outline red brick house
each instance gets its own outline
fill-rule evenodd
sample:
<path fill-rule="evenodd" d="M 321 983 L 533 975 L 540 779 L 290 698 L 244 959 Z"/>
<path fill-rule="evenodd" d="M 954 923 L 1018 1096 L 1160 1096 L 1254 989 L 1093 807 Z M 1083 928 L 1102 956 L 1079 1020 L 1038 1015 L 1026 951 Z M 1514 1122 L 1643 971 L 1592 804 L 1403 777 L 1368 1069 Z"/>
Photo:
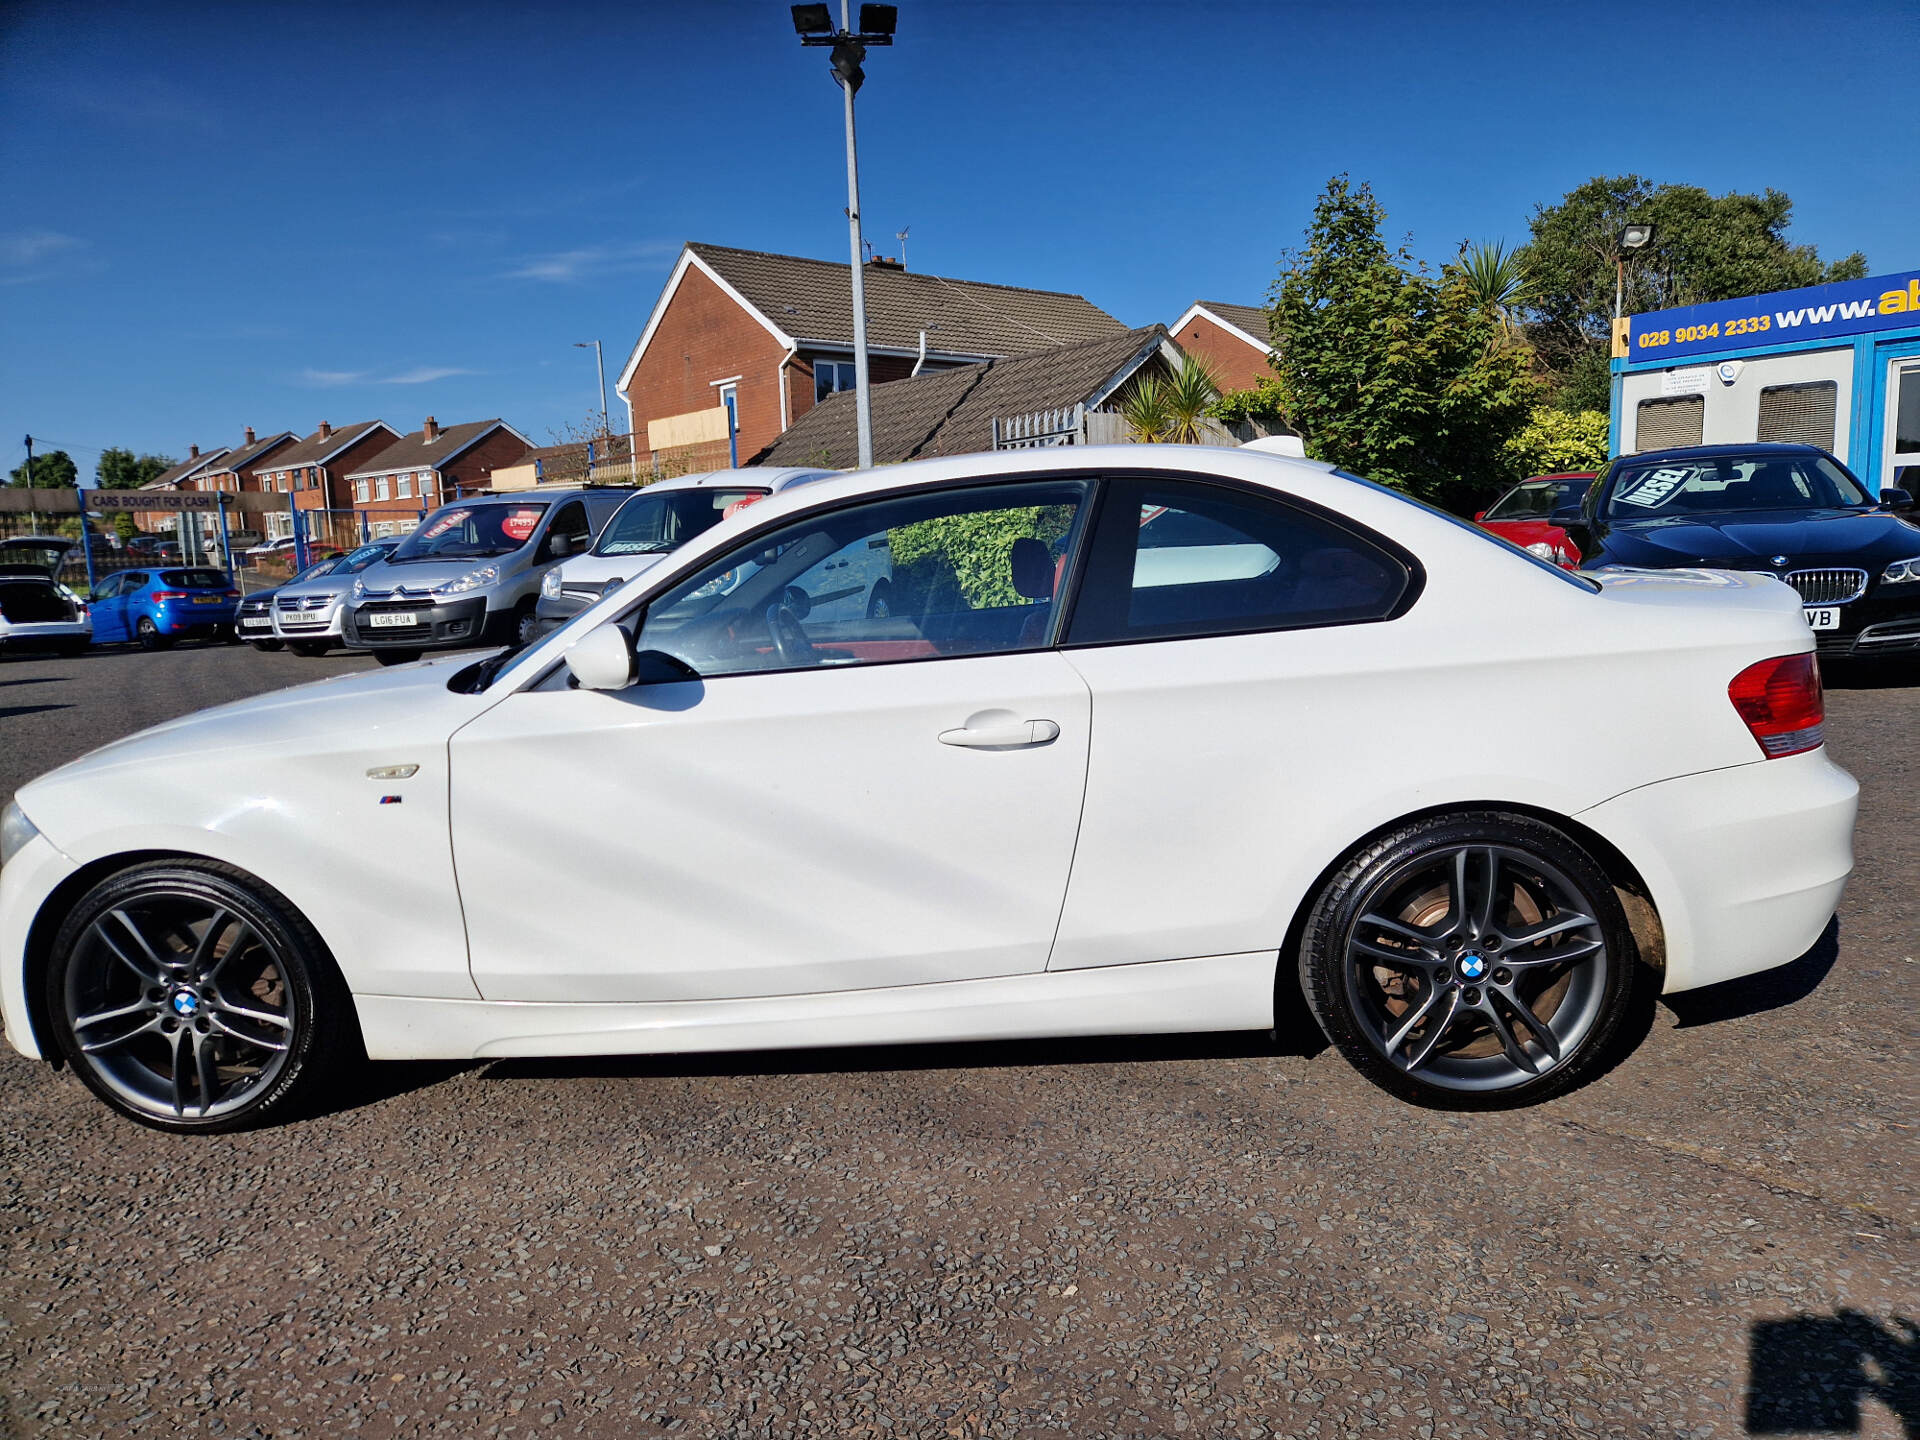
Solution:
<path fill-rule="evenodd" d="M 517 464 L 533 447 L 525 437 L 498 418 L 442 427 L 429 415 L 421 429 L 395 441 L 345 473 L 353 508 L 362 514 L 374 536 L 407 532 L 423 512 L 457 496 L 491 489 L 493 470 Z"/>
<path fill-rule="evenodd" d="M 188 488 L 196 488 L 191 482 L 230 454 L 229 447 L 220 446 L 203 454 L 198 445 L 193 444 L 187 457 L 139 488 L 150 491 L 177 491 Z M 134 513 L 134 523 L 142 532 L 171 531 L 177 525 L 178 511 L 138 511 Z"/>
<path fill-rule="evenodd" d="M 737 416 L 739 457 L 743 461 L 767 446 L 820 399 L 854 386 L 849 265 L 690 242 L 683 250 L 618 380 L 617 390 L 628 406 L 630 428 L 643 452 L 700 445 L 725 465 L 725 407 Z M 911 273 L 891 259 L 875 259 L 864 271 L 870 365 L 874 383 L 1121 333 L 1127 328 L 1081 296 Z"/>
<path fill-rule="evenodd" d="M 382 420 L 369 420 L 338 428 L 323 420 L 315 432 L 275 454 L 259 471 L 262 490 L 289 495 L 289 504 L 304 510 L 347 510 L 352 506 L 348 475 L 400 440 L 400 434 Z M 290 519 L 269 515 L 268 534 L 281 535 L 290 532 Z"/>
<path fill-rule="evenodd" d="M 256 492 L 262 489 L 258 474 L 275 453 L 292 444 L 296 439 L 292 432 L 281 432 L 259 439 L 251 427 L 246 427 L 242 445 L 222 452 L 213 462 L 198 469 L 173 488 L 206 491 L 225 491 L 229 493 Z"/>
<path fill-rule="evenodd" d="M 1274 378 L 1269 362 L 1275 352 L 1268 340 L 1268 313 L 1261 308 L 1217 302 L 1196 301 L 1170 328 L 1171 334 L 1184 351 L 1205 360 L 1217 374 L 1222 390 L 1250 389 L 1262 380 Z"/>

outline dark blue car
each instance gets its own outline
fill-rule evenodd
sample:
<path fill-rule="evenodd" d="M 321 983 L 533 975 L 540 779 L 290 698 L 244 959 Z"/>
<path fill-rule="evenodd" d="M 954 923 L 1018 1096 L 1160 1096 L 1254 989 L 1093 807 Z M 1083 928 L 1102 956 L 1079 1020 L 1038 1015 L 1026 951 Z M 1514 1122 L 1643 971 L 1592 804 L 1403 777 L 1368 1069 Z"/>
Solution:
<path fill-rule="evenodd" d="M 226 572 L 209 568 L 171 568 L 128 571 L 106 577 L 96 588 L 89 607 L 95 644 L 132 640 L 147 650 L 164 649 L 180 637 L 236 639 L 235 610 L 241 596 Z"/>

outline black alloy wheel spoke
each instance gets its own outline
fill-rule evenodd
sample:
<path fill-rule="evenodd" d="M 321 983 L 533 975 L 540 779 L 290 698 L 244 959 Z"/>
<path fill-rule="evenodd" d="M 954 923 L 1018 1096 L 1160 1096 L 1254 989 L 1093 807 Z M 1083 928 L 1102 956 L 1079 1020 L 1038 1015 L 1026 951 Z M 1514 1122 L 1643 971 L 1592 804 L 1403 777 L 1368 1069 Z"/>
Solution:
<path fill-rule="evenodd" d="M 1461 1007 L 1460 992 L 1457 988 L 1449 987 L 1444 993 L 1442 1016 L 1431 1024 L 1416 1046 L 1401 1063 L 1403 1068 L 1409 1071 L 1418 1070 L 1433 1053 L 1442 1037 L 1458 1015 Z"/>
<path fill-rule="evenodd" d="M 1541 1020 L 1512 987 L 1499 986 L 1489 992 L 1499 996 L 1531 1033 L 1535 1041 L 1557 1063 L 1561 1057 L 1560 1045 L 1550 1026 Z"/>

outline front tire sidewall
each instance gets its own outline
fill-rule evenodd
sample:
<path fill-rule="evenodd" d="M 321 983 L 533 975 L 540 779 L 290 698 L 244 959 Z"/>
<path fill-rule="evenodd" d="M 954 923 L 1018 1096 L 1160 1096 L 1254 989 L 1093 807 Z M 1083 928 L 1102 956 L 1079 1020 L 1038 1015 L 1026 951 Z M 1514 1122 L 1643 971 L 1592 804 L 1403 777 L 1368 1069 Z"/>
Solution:
<path fill-rule="evenodd" d="M 141 865 L 112 876 L 96 885 L 65 918 L 49 954 L 43 992 L 62 1056 L 91 1091 L 114 1111 L 146 1126 L 174 1133 L 216 1133 L 245 1129 L 297 1114 L 343 1051 L 351 1049 L 346 992 L 314 931 L 283 897 L 235 868 L 211 862 L 178 861 Z M 270 943 L 280 960 L 295 1026 L 286 1062 L 272 1081 L 242 1107 L 213 1117 L 161 1115 L 134 1105 L 106 1083 L 80 1049 L 68 1003 L 67 973 L 86 930 L 105 912 L 158 893 L 187 893 L 233 911 Z"/>
<path fill-rule="evenodd" d="M 1309 917 L 1300 954 L 1300 984 L 1313 1013 L 1328 1038 L 1367 1079 L 1398 1097 L 1432 1108 L 1463 1110 L 1505 1109 L 1531 1104 L 1582 1085 L 1608 1067 L 1630 1008 L 1642 969 L 1626 917 L 1610 881 L 1589 854 L 1559 829 L 1528 816 L 1503 812 L 1473 812 L 1418 821 L 1364 845 L 1324 886 Z M 1405 1071 L 1379 1054 L 1356 1013 L 1347 986 L 1345 937 L 1373 898 L 1373 885 L 1419 856 L 1460 846 L 1489 844 L 1529 852 L 1557 868 L 1585 894 L 1606 942 L 1608 965 L 1598 1013 L 1571 1053 L 1549 1072 L 1497 1090 L 1450 1089 Z"/>

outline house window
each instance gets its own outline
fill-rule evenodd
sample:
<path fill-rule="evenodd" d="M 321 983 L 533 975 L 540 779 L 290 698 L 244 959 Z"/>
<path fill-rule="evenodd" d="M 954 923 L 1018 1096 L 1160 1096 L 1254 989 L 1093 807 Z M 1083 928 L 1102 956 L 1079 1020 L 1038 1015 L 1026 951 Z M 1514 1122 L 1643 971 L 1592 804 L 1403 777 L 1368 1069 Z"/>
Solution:
<path fill-rule="evenodd" d="M 396 478 L 396 498 L 412 498 L 413 475 L 404 473 Z"/>
<path fill-rule="evenodd" d="M 816 402 L 823 400 L 828 395 L 837 391 L 854 389 L 855 385 L 855 366 L 849 362 L 833 362 L 816 360 L 813 365 L 816 390 Z"/>
<path fill-rule="evenodd" d="M 355 497 L 356 501 L 363 504 L 368 502 L 370 497 L 370 483 L 368 479 L 362 478 L 354 481 Z"/>
<path fill-rule="evenodd" d="M 375 483 L 375 500 L 384 501 L 390 499 L 389 488 L 389 477 L 383 475 L 376 478 Z"/>
<path fill-rule="evenodd" d="M 420 473 L 419 497 L 423 500 L 431 499 L 433 492 L 433 483 L 435 479 L 435 472 L 429 471 Z"/>

